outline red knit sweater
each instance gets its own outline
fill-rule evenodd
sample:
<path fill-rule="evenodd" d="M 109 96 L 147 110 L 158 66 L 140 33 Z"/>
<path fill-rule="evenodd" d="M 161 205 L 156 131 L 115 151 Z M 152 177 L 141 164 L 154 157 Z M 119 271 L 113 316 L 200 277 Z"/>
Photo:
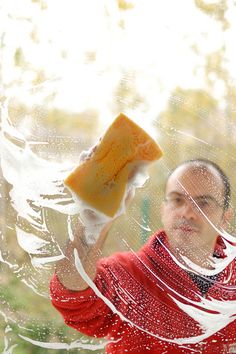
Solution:
<path fill-rule="evenodd" d="M 201 303 L 202 294 L 197 284 L 188 273 L 178 266 L 173 260 L 166 249 L 167 239 L 163 230 L 150 238 L 149 242 L 137 253 L 127 252 L 117 253 L 110 257 L 100 260 L 97 266 L 97 274 L 94 282 L 99 290 L 115 307 L 125 318 L 121 319 L 119 314 L 113 312 L 94 292 L 91 288 L 79 292 L 67 290 L 58 280 L 55 273 L 51 281 L 51 295 L 52 303 L 63 316 L 66 324 L 89 336 L 106 337 L 112 342 L 106 346 L 106 353 L 158 353 L 165 354 L 192 353 L 219 354 L 236 352 L 236 273 L 235 262 L 231 263 L 207 289 L 205 297 L 211 304 L 214 300 L 223 301 L 232 301 L 231 317 L 227 315 L 223 325 L 212 331 L 209 335 L 205 335 L 205 329 L 196 319 L 196 313 L 211 319 L 210 328 L 218 325 L 222 319 L 216 310 L 204 309 Z M 219 257 L 223 256 L 222 245 L 218 244 L 216 248 Z M 197 337 L 196 343 L 189 344 L 187 339 Z M 177 342 L 182 339 L 183 343 Z"/>

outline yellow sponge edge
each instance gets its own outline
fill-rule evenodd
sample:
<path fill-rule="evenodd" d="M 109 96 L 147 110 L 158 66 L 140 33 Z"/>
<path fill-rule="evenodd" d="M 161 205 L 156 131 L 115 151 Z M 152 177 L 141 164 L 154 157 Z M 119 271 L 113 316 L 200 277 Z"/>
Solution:
<path fill-rule="evenodd" d="M 144 162 L 149 163 L 159 159 L 163 154 L 161 149 L 157 144 L 147 133 L 121 112 L 108 129 L 91 157 L 83 162 L 65 179 L 65 184 L 79 196 L 83 200 L 97 210 L 111 217 L 115 215 L 119 208 L 124 195 L 129 176 L 135 167 Z"/>

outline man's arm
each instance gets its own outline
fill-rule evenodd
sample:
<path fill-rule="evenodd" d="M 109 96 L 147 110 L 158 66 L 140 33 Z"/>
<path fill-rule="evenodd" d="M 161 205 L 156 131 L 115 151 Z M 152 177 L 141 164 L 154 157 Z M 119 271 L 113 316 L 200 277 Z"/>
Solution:
<path fill-rule="evenodd" d="M 81 276 L 76 268 L 74 258 L 74 249 L 76 249 L 78 253 L 81 262 L 85 271 L 89 277 L 93 280 L 95 276 L 96 272 L 96 266 L 97 262 L 102 256 L 101 250 L 104 243 L 107 237 L 109 231 L 115 219 L 112 219 L 109 223 L 105 224 L 103 228 L 100 233 L 96 243 L 92 244 L 88 244 L 86 241 L 85 232 L 84 226 L 80 223 L 75 236 L 74 241 L 68 240 L 66 249 L 65 254 L 66 257 L 61 260 L 57 262 L 56 269 L 56 273 L 59 280 L 62 285 L 71 290 L 80 291 L 85 290 L 88 286 Z M 134 196 L 134 190 L 131 189 L 128 193 L 125 198 L 125 208 L 126 210 Z M 136 172 L 134 168 L 129 177 L 129 181 L 133 177 Z M 91 223 L 93 217 L 93 213 L 91 213 Z"/>
<path fill-rule="evenodd" d="M 61 260 L 57 262 L 56 269 L 56 273 L 59 280 L 65 287 L 71 290 L 80 291 L 85 289 L 89 286 L 87 284 L 80 275 L 76 268 L 74 260 L 74 249 L 76 249 L 78 253 L 80 259 L 85 271 L 92 280 L 94 279 L 96 272 L 96 266 L 97 262 L 102 256 L 101 249 L 106 239 L 109 230 L 112 224 L 112 220 L 110 223 L 106 224 L 102 230 L 96 243 L 92 244 L 87 244 L 85 237 L 84 227 L 80 224 L 77 230 L 76 235 L 74 241 L 68 240 L 68 241 L 65 253 L 66 257 Z"/>

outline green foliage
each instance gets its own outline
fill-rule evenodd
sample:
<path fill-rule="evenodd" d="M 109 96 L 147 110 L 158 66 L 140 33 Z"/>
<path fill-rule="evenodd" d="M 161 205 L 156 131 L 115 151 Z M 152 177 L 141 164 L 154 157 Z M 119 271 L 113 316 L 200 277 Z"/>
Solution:
<path fill-rule="evenodd" d="M 130 1 L 124 0 L 116 0 L 118 5 L 119 9 L 124 11 L 127 10 L 132 9 L 134 7 L 134 3 L 133 5 Z"/>
<path fill-rule="evenodd" d="M 19 67 L 23 65 L 24 65 L 25 61 L 25 60 L 22 48 L 18 47 L 20 48 L 17 48 L 15 52 L 14 59 L 15 66 L 19 66 Z"/>
<path fill-rule="evenodd" d="M 213 17 L 213 18 L 221 23 L 223 30 L 229 29 L 230 25 L 230 24 L 227 19 L 226 20 L 225 14 L 228 8 L 227 4 L 228 0 L 222 0 L 216 1 L 213 3 L 207 3 L 203 0 L 195 0 L 195 5 L 203 12 L 207 15 Z"/>
<path fill-rule="evenodd" d="M 210 114 L 217 109 L 217 101 L 206 92 L 202 90 L 198 90 L 190 89 L 186 90 L 179 87 L 177 87 L 172 93 L 166 110 L 160 114 L 160 118 L 169 126 L 173 126 L 177 129 L 185 128 L 193 130 L 199 129 L 199 120 L 201 124 L 203 120 L 207 120 L 210 118 Z"/>
<path fill-rule="evenodd" d="M 21 336 L 28 338 L 32 341 L 36 341 L 44 343 L 69 343 L 81 339 L 82 343 L 86 343 L 86 337 L 74 330 L 64 324 L 61 317 L 51 304 L 50 300 L 41 299 L 19 282 L 18 278 L 9 276 L 8 281 L 0 289 L 0 302 L 2 309 L 7 316 L 8 320 L 4 323 L 2 315 L 0 312 L 0 351 L 2 353 L 7 342 L 8 350 L 11 345 L 16 345 L 13 354 L 48 354 L 53 351 L 50 349 L 40 347 L 40 343 L 35 345 L 24 339 Z M 80 352 L 81 354 L 90 353 L 90 350 L 84 349 L 79 350 L 75 349 L 67 352 L 73 354 Z M 65 351 L 53 349 L 54 353 L 61 353 Z M 91 353 L 103 353 L 100 349 L 99 351 L 91 351 Z"/>

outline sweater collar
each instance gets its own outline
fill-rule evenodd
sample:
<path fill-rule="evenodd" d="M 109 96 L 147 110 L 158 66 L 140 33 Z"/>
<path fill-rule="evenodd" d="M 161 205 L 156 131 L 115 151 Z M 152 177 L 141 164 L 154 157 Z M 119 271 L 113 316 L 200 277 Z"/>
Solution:
<path fill-rule="evenodd" d="M 148 243 L 152 244 L 154 241 L 154 248 L 166 246 L 169 249 L 168 236 L 163 228 L 162 230 L 157 231 L 150 239 Z M 214 247 L 213 257 L 220 258 L 225 258 L 226 256 L 224 252 L 225 248 L 226 248 L 223 240 L 221 236 L 219 235 L 218 235 L 216 240 L 215 249 Z"/>

